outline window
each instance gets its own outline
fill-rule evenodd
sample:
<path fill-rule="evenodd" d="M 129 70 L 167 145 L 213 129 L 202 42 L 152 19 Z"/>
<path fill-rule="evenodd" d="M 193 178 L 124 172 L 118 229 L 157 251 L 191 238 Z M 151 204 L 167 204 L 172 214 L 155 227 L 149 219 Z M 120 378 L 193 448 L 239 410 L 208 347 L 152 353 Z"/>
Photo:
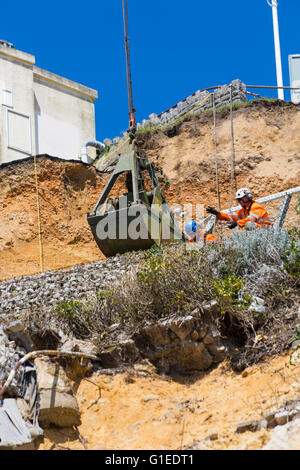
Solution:
<path fill-rule="evenodd" d="M 8 109 L 7 112 L 7 143 L 8 147 L 14 150 L 30 155 L 32 154 L 31 133 L 31 117 Z"/>
<path fill-rule="evenodd" d="M 2 105 L 13 108 L 13 94 L 11 90 L 3 89 L 2 90 Z"/>

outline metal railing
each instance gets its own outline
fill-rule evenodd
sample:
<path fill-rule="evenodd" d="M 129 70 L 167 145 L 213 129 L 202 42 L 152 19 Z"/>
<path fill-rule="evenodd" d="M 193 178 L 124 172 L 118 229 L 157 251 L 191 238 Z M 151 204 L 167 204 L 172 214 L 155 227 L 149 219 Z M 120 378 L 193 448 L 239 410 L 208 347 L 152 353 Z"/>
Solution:
<path fill-rule="evenodd" d="M 300 186 L 294 188 L 261 198 L 255 199 L 256 202 L 261 203 L 266 203 L 278 199 L 282 199 L 276 218 L 274 225 L 274 229 L 275 228 L 281 229 L 285 220 L 286 215 L 288 211 L 292 196 L 295 194 L 300 193 Z M 207 224 L 205 227 L 206 232 L 210 232 L 214 229 L 216 221 L 216 217 L 213 215 L 206 217 L 203 222 Z M 235 206 L 228 209 L 221 211 L 227 213 L 235 212 L 242 207 L 240 206 Z"/>

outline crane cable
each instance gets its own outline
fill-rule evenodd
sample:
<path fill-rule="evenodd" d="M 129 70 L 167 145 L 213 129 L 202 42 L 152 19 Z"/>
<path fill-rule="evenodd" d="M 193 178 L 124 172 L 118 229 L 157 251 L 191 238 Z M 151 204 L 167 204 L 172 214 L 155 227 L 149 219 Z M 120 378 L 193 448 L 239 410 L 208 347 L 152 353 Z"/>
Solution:
<path fill-rule="evenodd" d="M 123 17 L 124 35 L 125 46 L 126 62 L 126 66 L 127 88 L 128 100 L 129 122 L 129 132 L 134 134 L 136 129 L 136 125 L 135 110 L 133 106 L 132 82 L 131 77 L 130 61 L 129 50 L 128 22 L 127 0 L 122 0 Z"/>

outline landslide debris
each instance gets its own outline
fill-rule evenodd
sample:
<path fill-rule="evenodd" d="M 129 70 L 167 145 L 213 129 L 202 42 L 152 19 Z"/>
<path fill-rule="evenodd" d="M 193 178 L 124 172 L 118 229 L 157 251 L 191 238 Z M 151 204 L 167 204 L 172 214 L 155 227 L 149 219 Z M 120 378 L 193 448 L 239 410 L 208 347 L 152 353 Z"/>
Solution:
<path fill-rule="evenodd" d="M 90 448 L 151 448 L 154 422 L 166 431 L 159 444 L 171 448 L 188 448 L 203 438 L 208 448 L 234 448 L 242 442 L 231 434 L 238 424 L 253 418 L 253 414 L 231 403 L 232 416 L 224 416 L 219 406 L 207 399 L 204 409 L 200 402 L 210 395 L 198 396 L 196 389 L 207 386 L 217 402 L 224 401 L 225 392 L 241 394 L 241 370 L 247 378 L 252 364 L 276 364 L 267 358 L 288 352 L 296 338 L 299 319 L 299 280 L 297 273 L 299 233 L 295 230 L 277 246 L 269 244 L 270 250 L 253 240 L 253 258 L 242 257 L 243 250 L 221 243 L 194 253 L 184 253 L 177 247 L 103 260 L 87 226 L 86 215 L 96 201 L 109 176 L 79 162 L 68 162 L 42 155 L 38 160 L 39 187 L 44 255 L 47 272 L 40 274 L 35 183 L 32 159 L 3 166 L 1 170 L 0 199 L 2 203 L 0 235 L 1 283 L 1 326 L 14 319 L 20 320 L 35 348 L 53 347 L 79 351 L 87 346 L 98 350 L 99 362 L 93 369 L 64 364 L 74 382 L 74 393 L 78 398 L 82 421 L 78 429 L 85 437 L 84 441 L 73 431 L 67 430 L 67 446 L 64 435 L 50 426 L 40 447 L 82 448 L 82 441 Z M 260 197 L 298 185 L 300 148 L 297 135 L 299 123 L 298 107 L 260 102 L 234 109 L 237 162 L 237 184 L 251 187 Z M 139 135 L 138 144 L 163 170 L 163 182 L 168 202 L 216 204 L 210 113 L 203 114 L 181 123 L 172 133 L 153 132 Z M 218 115 L 218 130 L 221 165 L 220 180 L 223 206 L 229 206 L 230 178 L 230 139 L 228 110 L 219 110 Z M 140 416 L 141 409 L 126 409 L 122 392 L 132 386 L 132 399 L 140 397 L 145 419 L 139 423 L 131 418 Z M 176 406 L 162 406 L 159 388 L 169 397 L 168 385 L 188 400 L 179 400 Z M 105 438 L 116 406 L 121 409 L 122 435 L 115 429 Z M 265 429 L 249 445 L 260 449 L 267 441 L 269 431 Z M 298 218 L 292 202 L 285 227 L 296 226 Z M 94 395 L 99 373 L 106 394 L 95 401 Z M 262 300 L 263 309 L 257 311 L 251 307 L 254 295 Z M 82 378 L 94 381 L 92 399 L 87 402 L 86 396 L 92 393 Z M 265 386 L 277 369 L 272 366 L 264 376 Z M 143 397 L 136 389 L 143 373 Z M 211 418 L 214 412 L 222 415 L 222 423 Z M 187 431 L 183 431 L 182 419 L 189 423 Z M 275 203 L 270 209 L 274 217 L 278 207 Z M 135 438 L 131 441 L 129 434 L 134 428 Z M 217 391 L 206 380 L 216 382 Z M 285 393 L 281 382 L 279 394 Z M 100 413 L 104 423 L 99 425 Z M 260 402 L 256 398 L 255 411 Z M 171 438 L 175 431 L 176 441 Z"/>

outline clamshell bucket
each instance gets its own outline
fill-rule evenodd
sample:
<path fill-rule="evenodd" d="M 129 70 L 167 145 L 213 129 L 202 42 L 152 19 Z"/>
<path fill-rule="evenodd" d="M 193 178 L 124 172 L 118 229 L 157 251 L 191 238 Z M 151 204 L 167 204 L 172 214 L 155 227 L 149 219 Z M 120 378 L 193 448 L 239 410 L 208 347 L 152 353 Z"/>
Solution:
<path fill-rule="evenodd" d="M 106 257 L 114 256 L 118 253 L 148 249 L 155 244 L 160 245 L 176 241 L 185 240 L 185 236 L 176 222 L 174 215 L 166 201 L 151 163 L 144 157 L 139 156 L 133 143 L 120 157 L 112 175 L 95 206 L 92 212 L 88 213 L 87 219 L 95 239 L 100 249 Z M 118 185 L 117 180 L 125 174 L 126 193 L 117 197 L 109 197 Z M 149 191 L 145 190 L 144 177 L 145 172 L 149 174 L 153 188 Z"/>

